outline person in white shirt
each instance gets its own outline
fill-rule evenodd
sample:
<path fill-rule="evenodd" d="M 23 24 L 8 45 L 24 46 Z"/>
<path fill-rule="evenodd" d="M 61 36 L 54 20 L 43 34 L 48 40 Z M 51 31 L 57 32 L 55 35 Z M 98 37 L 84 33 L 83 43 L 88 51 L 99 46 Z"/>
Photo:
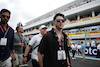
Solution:
<path fill-rule="evenodd" d="M 48 28 L 44 25 L 41 25 L 39 29 L 40 29 L 40 33 L 32 37 L 32 38 L 29 43 L 29 44 L 25 50 L 23 61 L 23 63 L 26 63 L 27 61 L 27 56 L 30 49 L 32 46 L 32 55 L 31 53 L 32 63 L 33 67 L 39 67 L 38 59 L 37 50 L 38 52 L 38 47 L 42 38 L 47 32 L 46 29 Z"/>
<path fill-rule="evenodd" d="M 77 47 L 78 51 L 78 55 L 81 54 L 80 48 L 81 50 L 81 45 L 79 43 Z"/>
<path fill-rule="evenodd" d="M 75 56 L 76 48 L 77 50 L 77 46 L 74 42 L 71 46 L 72 50 L 72 59 L 77 59 L 73 56 Z"/>

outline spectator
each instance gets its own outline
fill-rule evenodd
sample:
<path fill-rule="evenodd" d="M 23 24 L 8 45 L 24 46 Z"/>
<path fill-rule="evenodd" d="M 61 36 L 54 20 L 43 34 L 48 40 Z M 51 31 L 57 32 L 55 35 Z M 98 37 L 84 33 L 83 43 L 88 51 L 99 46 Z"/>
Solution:
<path fill-rule="evenodd" d="M 79 49 L 83 51 L 82 52 L 83 60 L 81 61 L 85 61 L 85 51 L 86 47 L 84 43 L 83 45 L 83 42 L 81 42 L 81 49 Z"/>
<path fill-rule="evenodd" d="M 23 54 L 24 50 L 27 45 L 26 46 L 26 41 L 25 36 L 22 35 L 23 31 L 23 30 L 22 26 L 18 26 L 16 27 L 17 33 L 14 34 L 14 43 L 16 56 L 16 60 L 12 62 L 14 63 L 13 66 L 15 67 L 19 67 L 19 64 L 22 64 Z"/>
<path fill-rule="evenodd" d="M 6 9 L 2 9 L 1 12 L 2 16 L 1 17 L 0 32 L 0 43 L 1 41 L 0 46 L 0 67 L 11 67 L 12 66 L 11 62 L 10 51 L 11 50 L 13 54 L 13 56 L 12 54 L 13 58 L 16 58 L 14 47 L 13 41 L 14 39 L 14 31 L 8 24 L 8 22 L 10 18 L 11 12 L 10 11 Z"/>
<path fill-rule="evenodd" d="M 62 32 L 62 31 L 64 24 L 65 21 L 64 16 L 64 15 L 59 13 L 57 14 L 56 14 L 53 20 L 54 20 L 54 28 L 48 33 L 44 36 L 43 37 L 40 43 L 38 51 L 38 55 L 40 67 L 70 67 L 69 58 L 68 59 L 69 53 L 67 43 L 66 35 Z"/>
<path fill-rule="evenodd" d="M 80 53 L 81 55 L 81 51 L 80 48 L 81 50 L 81 45 L 79 43 L 77 47 L 78 51 L 78 57 Z"/>
<path fill-rule="evenodd" d="M 75 54 L 77 47 L 77 46 L 74 42 L 71 46 L 72 50 L 72 59 L 77 59 L 75 58 Z"/>
<path fill-rule="evenodd" d="M 29 44 L 26 49 L 24 55 L 23 62 L 26 63 L 27 61 L 27 56 L 29 52 L 31 47 L 32 47 L 32 54 L 31 52 L 32 56 L 31 54 L 32 62 L 33 67 L 39 67 L 38 59 L 37 50 L 38 52 L 38 47 L 42 38 L 47 32 L 46 29 L 48 28 L 44 25 L 43 24 L 40 28 L 40 34 L 34 35 L 30 41 Z"/>

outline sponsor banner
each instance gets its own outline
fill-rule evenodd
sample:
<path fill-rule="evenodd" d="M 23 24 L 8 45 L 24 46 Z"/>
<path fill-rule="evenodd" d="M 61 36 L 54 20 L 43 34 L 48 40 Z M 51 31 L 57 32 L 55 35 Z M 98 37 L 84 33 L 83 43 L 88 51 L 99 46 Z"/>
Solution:
<path fill-rule="evenodd" d="M 67 23 L 65 23 L 65 25 L 75 23 L 85 21 L 95 19 L 100 18 L 100 16 L 94 16 L 96 17 L 91 17 L 85 18 L 78 20 Z"/>
<path fill-rule="evenodd" d="M 81 32 L 77 33 L 69 33 L 69 35 L 80 35 L 85 34 L 85 32 Z M 91 34 L 100 33 L 100 31 L 93 31 L 91 32 L 86 32 L 86 35 L 87 34 Z"/>
<path fill-rule="evenodd" d="M 86 47 L 85 54 L 85 55 L 89 56 L 93 56 L 96 57 L 97 55 L 97 47 Z"/>

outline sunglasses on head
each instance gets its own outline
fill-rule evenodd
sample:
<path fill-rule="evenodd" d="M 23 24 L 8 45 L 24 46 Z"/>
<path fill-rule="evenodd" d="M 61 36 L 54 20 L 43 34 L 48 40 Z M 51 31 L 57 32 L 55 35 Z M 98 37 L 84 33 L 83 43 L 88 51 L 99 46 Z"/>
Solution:
<path fill-rule="evenodd" d="M 65 19 L 57 19 L 56 22 L 61 22 L 59 21 L 64 22 L 65 22 Z"/>
<path fill-rule="evenodd" d="M 10 16 L 2 15 L 2 17 L 5 17 L 10 18 Z"/>

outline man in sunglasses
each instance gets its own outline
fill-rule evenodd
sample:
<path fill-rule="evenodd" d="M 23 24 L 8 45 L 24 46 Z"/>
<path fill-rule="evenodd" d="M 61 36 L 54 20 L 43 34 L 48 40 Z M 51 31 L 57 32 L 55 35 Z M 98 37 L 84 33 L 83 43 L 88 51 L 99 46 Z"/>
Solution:
<path fill-rule="evenodd" d="M 20 67 L 18 66 L 24 64 L 22 62 L 24 50 L 27 45 L 26 44 L 26 40 L 24 35 L 21 34 L 24 32 L 24 31 L 22 26 L 18 25 L 16 28 L 16 32 L 17 31 L 14 35 L 14 43 L 16 56 L 16 60 L 15 58 L 12 59 L 13 67 Z"/>
<path fill-rule="evenodd" d="M 59 13 L 55 15 L 53 21 L 54 19 L 54 28 L 48 33 L 44 36 L 43 37 L 40 43 L 38 51 L 38 55 L 40 67 L 70 67 L 69 57 L 69 53 L 67 43 L 66 35 L 62 32 L 65 20 L 64 17 L 64 15 Z"/>
<path fill-rule="evenodd" d="M 32 63 L 33 67 L 40 67 L 38 61 L 38 57 L 37 53 L 38 51 L 38 47 L 42 38 L 47 32 L 46 30 L 47 28 L 45 25 L 41 25 L 39 29 L 40 29 L 40 33 L 36 35 L 33 36 L 29 43 L 29 44 L 26 49 L 24 55 L 23 62 L 26 63 L 27 61 L 27 56 L 30 49 L 32 46 L 32 54 L 31 52 Z"/>
<path fill-rule="evenodd" d="M 0 27 L 0 67 L 11 67 L 11 63 L 10 50 L 12 50 L 13 56 L 13 58 L 16 58 L 15 53 L 13 41 L 14 37 L 14 30 L 9 26 L 7 22 L 9 21 L 11 12 L 10 11 L 6 9 L 2 9 L 1 12 L 1 20 L 0 24 L 1 22 Z"/>

